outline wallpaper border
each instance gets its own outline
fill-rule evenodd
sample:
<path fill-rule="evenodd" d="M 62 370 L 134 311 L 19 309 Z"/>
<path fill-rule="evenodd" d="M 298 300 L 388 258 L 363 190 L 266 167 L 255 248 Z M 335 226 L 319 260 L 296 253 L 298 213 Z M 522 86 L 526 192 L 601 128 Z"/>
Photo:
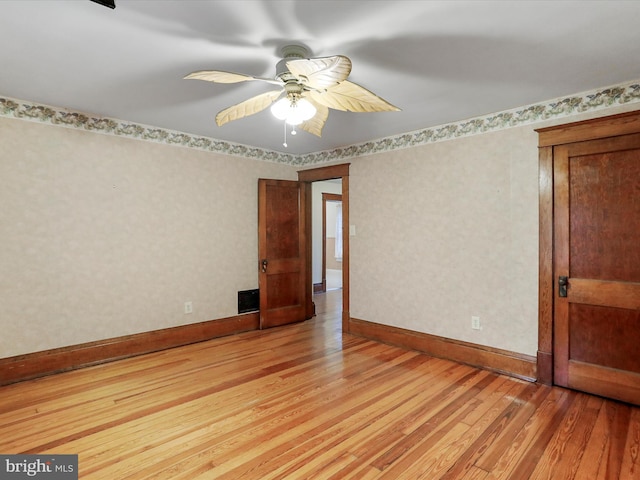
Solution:
<path fill-rule="evenodd" d="M 189 148 L 271 162 L 302 166 L 318 164 L 407 148 L 500 130 L 598 110 L 618 105 L 640 103 L 640 79 L 630 82 L 500 112 L 428 128 L 336 149 L 298 155 L 288 154 L 176 131 L 82 113 L 69 110 L 0 96 L 0 117 L 14 118 L 111 135 Z"/>

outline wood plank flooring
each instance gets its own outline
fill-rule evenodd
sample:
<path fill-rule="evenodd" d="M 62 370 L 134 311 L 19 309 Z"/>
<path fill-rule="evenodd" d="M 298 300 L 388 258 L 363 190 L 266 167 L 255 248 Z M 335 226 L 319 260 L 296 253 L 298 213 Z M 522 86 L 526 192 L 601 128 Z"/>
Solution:
<path fill-rule="evenodd" d="M 0 388 L 0 453 L 79 453 L 80 479 L 311 479 L 584 480 L 617 480 L 640 479 L 640 408 L 568 390 L 529 383 L 341 333 L 338 290 L 316 298 L 318 316 L 309 322 L 263 331 L 245 333 Z"/>

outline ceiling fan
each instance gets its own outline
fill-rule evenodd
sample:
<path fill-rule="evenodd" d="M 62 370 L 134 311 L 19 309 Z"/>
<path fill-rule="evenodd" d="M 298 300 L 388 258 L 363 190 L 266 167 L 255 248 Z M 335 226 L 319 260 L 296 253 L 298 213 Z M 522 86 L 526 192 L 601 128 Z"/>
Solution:
<path fill-rule="evenodd" d="M 347 80 L 351 70 L 352 64 L 350 59 L 342 55 L 317 58 L 307 58 L 308 52 L 306 48 L 298 45 L 288 45 L 281 49 L 283 58 L 276 66 L 276 75 L 273 79 L 217 70 L 207 70 L 192 72 L 183 78 L 188 79 L 196 79 L 219 83 L 238 83 L 248 81 L 259 81 L 277 85 L 278 89 L 266 92 L 220 111 L 216 116 L 217 126 L 255 114 L 271 106 L 272 114 L 290 125 L 298 125 L 304 130 L 320 137 L 330 109 L 353 112 L 399 111 L 400 109 L 363 87 Z"/>

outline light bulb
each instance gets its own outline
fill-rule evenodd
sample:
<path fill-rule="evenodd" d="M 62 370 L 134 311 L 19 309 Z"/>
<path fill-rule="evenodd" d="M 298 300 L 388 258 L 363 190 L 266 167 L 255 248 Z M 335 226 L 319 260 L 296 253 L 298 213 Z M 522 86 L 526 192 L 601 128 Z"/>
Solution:
<path fill-rule="evenodd" d="M 281 99 L 275 103 L 271 107 L 271 112 L 277 119 L 282 120 L 286 120 L 289 109 L 290 101 L 287 97 Z"/>
<path fill-rule="evenodd" d="M 271 111 L 274 116 L 280 120 L 284 120 L 290 125 L 297 125 L 313 117 L 316 113 L 316 109 L 310 102 L 303 98 L 299 99 L 295 104 L 288 98 L 286 97 L 271 105 Z"/>

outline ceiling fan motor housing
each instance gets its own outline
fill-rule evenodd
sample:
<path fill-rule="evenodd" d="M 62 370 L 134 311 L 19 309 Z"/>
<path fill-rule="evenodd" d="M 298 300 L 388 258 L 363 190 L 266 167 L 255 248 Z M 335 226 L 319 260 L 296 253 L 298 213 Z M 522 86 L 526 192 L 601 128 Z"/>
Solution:
<path fill-rule="evenodd" d="M 275 78 L 280 79 L 285 82 L 296 78 L 290 73 L 286 64 L 287 61 L 298 58 L 309 58 L 309 52 L 305 47 L 297 45 L 288 45 L 281 48 L 282 60 L 279 61 L 276 66 L 276 73 Z"/>

